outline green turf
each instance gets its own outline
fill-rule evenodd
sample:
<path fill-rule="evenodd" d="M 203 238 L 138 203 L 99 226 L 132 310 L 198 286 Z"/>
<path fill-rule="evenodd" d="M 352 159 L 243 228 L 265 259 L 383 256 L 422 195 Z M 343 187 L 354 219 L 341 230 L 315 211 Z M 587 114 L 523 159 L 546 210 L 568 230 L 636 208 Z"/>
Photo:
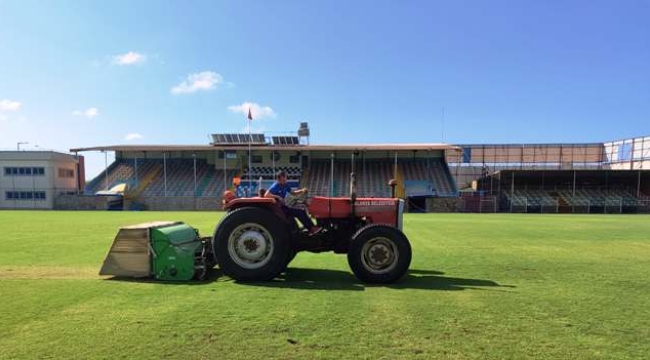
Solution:
<path fill-rule="evenodd" d="M 4 334 L 0 338 L 0 358 L 131 358 L 354 359 L 441 358 L 464 359 L 517 359 L 528 358 L 577 359 L 647 358 L 650 348 L 650 216 L 413 214 L 405 216 L 405 229 L 414 249 L 411 271 L 403 282 L 390 286 L 366 286 L 357 282 L 349 271 L 345 256 L 330 254 L 299 254 L 281 280 L 267 283 L 239 284 L 215 273 L 212 282 L 189 284 L 104 280 L 96 274 L 119 226 L 150 220 L 182 220 L 199 228 L 203 234 L 210 234 L 221 213 L 91 212 L 1 211 L 0 216 L 0 323 Z"/>

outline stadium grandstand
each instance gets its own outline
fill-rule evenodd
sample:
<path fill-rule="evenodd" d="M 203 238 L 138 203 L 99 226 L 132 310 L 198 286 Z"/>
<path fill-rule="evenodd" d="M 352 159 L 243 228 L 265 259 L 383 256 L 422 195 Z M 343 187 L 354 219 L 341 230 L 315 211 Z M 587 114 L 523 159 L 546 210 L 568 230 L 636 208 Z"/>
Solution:
<path fill-rule="evenodd" d="M 311 195 L 349 197 L 350 173 L 357 174 L 357 194 L 361 197 L 388 197 L 392 194 L 388 183 L 392 178 L 397 181 L 396 196 L 407 199 L 409 211 L 418 212 L 443 211 L 490 212 L 648 212 L 650 187 L 650 136 L 604 143 L 568 144 L 494 144 L 454 145 L 437 143 L 423 144 L 374 144 L 318 145 L 310 144 L 308 126 L 303 122 L 296 136 L 267 136 L 263 134 L 213 134 L 210 144 L 188 145 L 117 145 L 70 149 L 75 154 L 91 151 L 115 152 L 115 161 L 100 174 L 85 185 L 83 194 L 73 201 L 60 201 L 62 208 L 80 206 L 80 199 L 121 186 L 125 209 L 218 209 L 223 191 L 232 189 L 239 196 L 254 196 L 271 185 L 278 170 L 286 171 L 291 187 L 309 187 Z"/>
<path fill-rule="evenodd" d="M 396 192 L 399 197 L 422 198 L 457 197 L 458 193 L 448 167 L 444 164 L 444 151 L 455 151 L 453 146 L 442 144 L 343 145 L 294 145 L 267 143 L 251 145 L 249 170 L 249 153 L 247 144 L 219 144 L 188 146 L 167 145 L 153 146 L 113 146 L 79 149 L 72 151 L 115 151 L 116 160 L 85 186 L 84 194 L 89 196 L 125 184 L 125 197 L 137 204 L 151 204 L 153 199 L 165 198 L 172 202 L 186 202 L 193 198 L 206 198 L 219 199 L 224 190 L 234 190 L 240 196 L 253 196 L 261 189 L 267 189 L 273 183 L 276 171 L 283 170 L 288 174 L 289 183 L 295 187 L 308 187 L 312 195 L 341 197 L 349 195 L 350 173 L 354 171 L 357 175 L 357 194 L 362 197 L 390 197 L 392 192 L 387 182 L 393 178 L 399 180 Z M 241 179 L 238 186 L 233 184 L 233 179 Z"/>
<path fill-rule="evenodd" d="M 446 158 L 455 181 L 461 190 L 460 211 L 477 212 L 567 212 L 590 213 L 646 213 L 650 211 L 650 137 L 646 136 L 602 143 L 566 144 L 490 144 L 458 145 L 462 150 L 455 153 L 447 153 Z"/>

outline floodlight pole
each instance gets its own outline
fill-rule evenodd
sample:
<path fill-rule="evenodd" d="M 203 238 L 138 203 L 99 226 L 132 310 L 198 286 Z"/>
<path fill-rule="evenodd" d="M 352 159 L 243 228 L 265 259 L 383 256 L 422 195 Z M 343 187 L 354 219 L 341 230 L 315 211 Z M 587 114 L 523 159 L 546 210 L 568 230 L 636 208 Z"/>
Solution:
<path fill-rule="evenodd" d="M 29 144 L 29 142 L 17 142 L 17 151 L 20 151 L 20 146 L 25 144 Z"/>

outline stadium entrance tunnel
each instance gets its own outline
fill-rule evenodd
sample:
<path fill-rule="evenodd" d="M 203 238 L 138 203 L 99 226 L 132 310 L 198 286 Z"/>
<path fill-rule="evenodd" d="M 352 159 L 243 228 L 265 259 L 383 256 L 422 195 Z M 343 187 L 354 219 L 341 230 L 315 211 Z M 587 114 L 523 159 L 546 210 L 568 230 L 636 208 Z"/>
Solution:
<path fill-rule="evenodd" d="M 426 203 L 427 196 L 411 196 L 407 198 L 408 202 L 408 208 L 410 213 L 425 213 L 427 212 Z"/>

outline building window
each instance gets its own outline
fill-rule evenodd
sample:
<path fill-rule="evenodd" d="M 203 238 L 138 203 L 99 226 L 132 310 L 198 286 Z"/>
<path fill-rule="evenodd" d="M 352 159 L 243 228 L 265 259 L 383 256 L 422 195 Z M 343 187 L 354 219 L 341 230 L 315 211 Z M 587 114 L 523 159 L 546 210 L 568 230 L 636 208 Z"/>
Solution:
<path fill-rule="evenodd" d="M 4 176 L 40 176 L 44 175 L 44 167 L 4 167 Z"/>
<path fill-rule="evenodd" d="M 297 155 L 293 155 L 295 156 L 290 156 L 289 158 L 289 162 L 292 163 L 299 163 L 300 161 L 299 156 Z"/>
<path fill-rule="evenodd" d="M 69 169 L 59 168 L 58 171 L 58 176 L 61 178 L 73 178 L 74 176 L 74 170 Z"/>
<path fill-rule="evenodd" d="M 8 200 L 46 200 L 46 191 L 5 191 L 5 199 Z"/>
<path fill-rule="evenodd" d="M 223 159 L 225 155 L 226 160 L 231 159 L 237 159 L 237 152 L 235 151 L 225 150 L 227 151 L 218 151 L 218 159 Z"/>
<path fill-rule="evenodd" d="M 263 157 L 260 155 L 253 155 L 252 158 L 252 163 L 262 163 L 263 161 Z"/>

